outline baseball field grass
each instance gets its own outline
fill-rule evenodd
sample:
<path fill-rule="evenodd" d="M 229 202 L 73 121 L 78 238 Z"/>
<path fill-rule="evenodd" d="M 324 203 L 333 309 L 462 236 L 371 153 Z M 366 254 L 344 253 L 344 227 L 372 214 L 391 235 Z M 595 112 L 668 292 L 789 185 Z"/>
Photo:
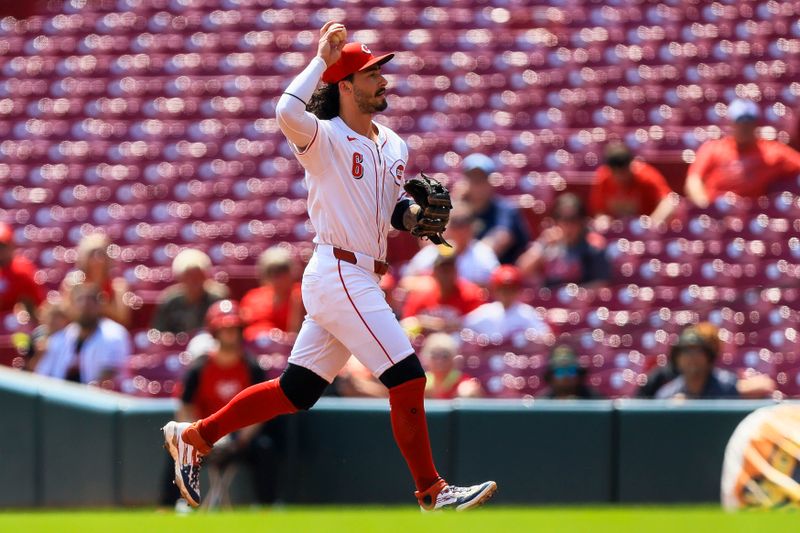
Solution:
<path fill-rule="evenodd" d="M 440 513 L 424 515 L 412 507 L 304 507 L 270 508 L 194 513 L 185 515 L 149 510 L 67 511 L 0 511 L 0 532 L 151 533 L 161 532 L 226 533 L 257 531 L 302 533 L 313 532 L 336 533 L 342 532 L 365 533 L 475 532 L 598 533 L 762 533 L 797 531 L 800 523 L 800 513 L 788 511 L 726 513 L 715 507 L 542 507 L 538 508 L 489 506 L 469 513 Z"/>

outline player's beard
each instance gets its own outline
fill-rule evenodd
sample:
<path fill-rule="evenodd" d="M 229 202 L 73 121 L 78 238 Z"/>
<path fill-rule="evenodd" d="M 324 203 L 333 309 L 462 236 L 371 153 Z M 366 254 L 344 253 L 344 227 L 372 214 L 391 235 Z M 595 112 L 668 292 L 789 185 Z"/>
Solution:
<path fill-rule="evenodd" d="M 371 114 L 383 111 L 388 108 L 388 102 L 385 97 L 385 88 L 380 96 L 376 95 L 370 95 L 354 87 L 354 100 L 360 112 L 366 114 Z"/>

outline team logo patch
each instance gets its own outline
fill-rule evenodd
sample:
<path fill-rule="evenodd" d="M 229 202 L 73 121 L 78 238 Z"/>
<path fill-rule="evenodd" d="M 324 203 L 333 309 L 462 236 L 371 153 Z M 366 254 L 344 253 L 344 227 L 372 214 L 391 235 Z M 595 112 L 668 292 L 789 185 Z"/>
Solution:
<path fill-rule="evenodd" d="M 402 185 L 404 178 L 405 165 L 405 161 L 401 160 L 397 160 L 390 168 L 390 173 L 394 180 L 397 185 Z"/>
<path fill-rule="evenodd" d="M 363 53 L 371 55 L 372 54 L 370 49 L 364 44 L 362 42 L 361 47 L 361 49 Z"/>

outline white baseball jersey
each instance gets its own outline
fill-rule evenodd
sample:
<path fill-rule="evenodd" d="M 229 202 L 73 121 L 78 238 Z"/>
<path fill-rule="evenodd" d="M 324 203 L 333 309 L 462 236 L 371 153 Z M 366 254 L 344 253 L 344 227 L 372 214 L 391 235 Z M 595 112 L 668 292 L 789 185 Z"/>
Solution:
<path fill-rule="evenodd" d="M 507 337 L 515 333 L 529 329 L 533 329 L 538 335 L 545 335 L 551 332 L 551 328 L 541 319 L 533 306 L 521 302 L 517 302 L 507 309 L 499 302 L 490 302 L 480 306 L 465 316 L 463 324 L 465 328 L 469 328 L 480 334 L 499 334 L 503 337 Z"/>
<path fill-rule="evenodd" d="M 328 120 L 319 119 L 304 109 L 327 66 L 321 58 L 315 57 L 308 66 L 289 86 L 278 102 L 276 109 L 278 124 L 292 146 L 297 158 L 306 171 L 309 216 L 316 232 L 314 243 L 328 244 L 380 260 L 385 259 L 392 212 L 402 192 L 403 175 L 408 159 L 408 150 L 404 141 L 389 128 L 373 123 L 377 131 L 377 142 L 354 131 L 338 117 Z"/>
<path fill-rule="evenodd" d="M 318 120 L 316 133 L 309 145 L 301 152 L 296 152 L 297 158 L 306 170 L 305 178 L 308 190 L 308 212 L 316 233 L 314 243 L 324 243 L 367 255 L 380 260 L 385 260 L 387 249 L 387 235 L 391 226 L 391 215 L 402 192 L 403 173 L 407 164 L 408 152 L 405 142 L 389 128 L 376 124 L 378 131 L 378 143 L 351 130 L 340 118 L 329 120 Z"/>
<path fill-rule="evenodd" d="M 303 275 L 302 294 L 307 313 L 289 359 L 290 363 L 309 369 L 330 382 L 352 354 L 377 376 L 414 351 L 404 331 L 397 321 L 378 284 L 379 277 L 374 270 L 374 259 L 384 260 L 387 252 L 387 237 L 391 224 L 391 216 L 402 191 L 403 175 L 408 157 L 407 145 L 391 129 L 376 124 L 377 142 L 353 131 L 338 117 L 331 120 L 321 120 L 306 111 L 305 106 L 325 69 L 325 62 L 316 57 L 289 86 L 277 105 L 277 121 L 306 171 L 309 216 L 316 232 L 314 240 L 318 245 Z M 357 265 L 338 259 L 332 250 L 334 246 L 356 253 Z"/>

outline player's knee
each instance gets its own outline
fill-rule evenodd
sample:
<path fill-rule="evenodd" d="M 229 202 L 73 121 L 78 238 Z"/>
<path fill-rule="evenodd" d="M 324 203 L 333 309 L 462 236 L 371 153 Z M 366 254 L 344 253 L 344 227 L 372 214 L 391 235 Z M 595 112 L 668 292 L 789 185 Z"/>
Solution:
<path fill-rule="evenodd" d="M 416 354 L 411 354 L 385 371 L 379 378 L 382 383 L 388 388 L 392 388 L 412 380 L 421 378 L 425 378 L 425 372 Z"/>
<path fill-rule="evenodd" d="M 281 388 L 289 401 L 299 410 L 308 410 L 313 406 L 322 395 L 328 384 L 327 381 L 312 371 L 300 366 L 289 363 L 280 377 L 279 381 Z"/>

